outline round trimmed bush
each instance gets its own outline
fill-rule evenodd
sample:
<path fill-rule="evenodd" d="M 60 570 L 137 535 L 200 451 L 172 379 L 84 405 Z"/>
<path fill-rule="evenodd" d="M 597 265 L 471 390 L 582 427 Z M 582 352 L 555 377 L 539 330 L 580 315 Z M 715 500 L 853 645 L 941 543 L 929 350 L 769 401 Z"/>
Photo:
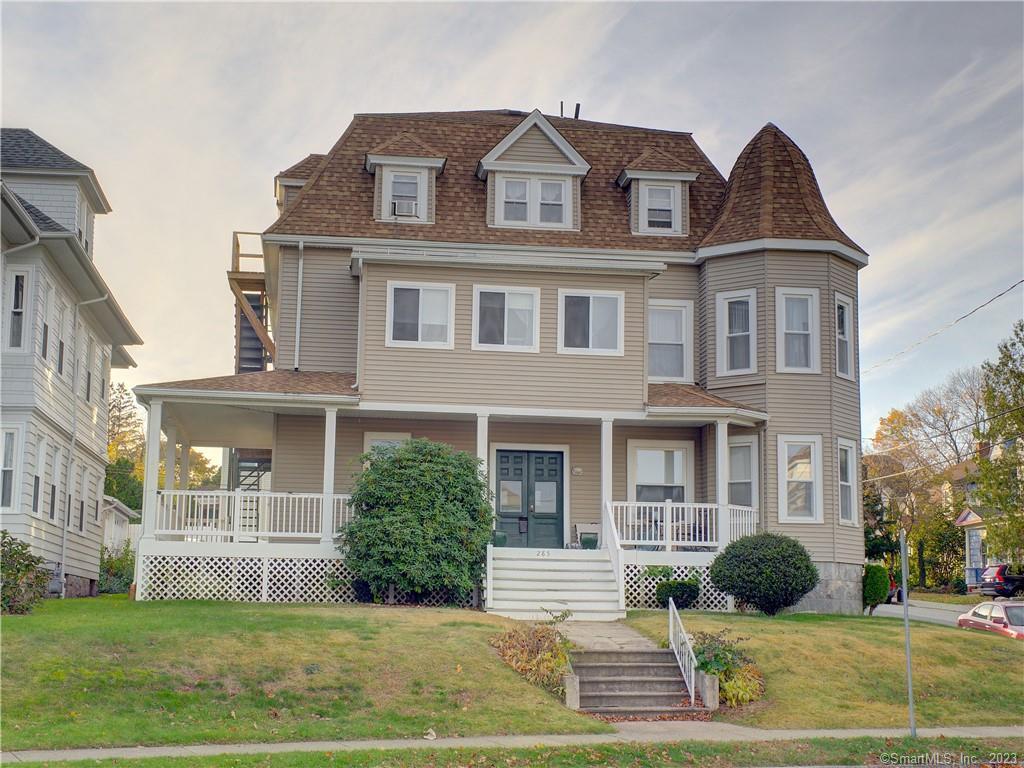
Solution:
<path fill-rule="evenodd" d="M 888 596 L 890 580 L 889 575 L 885 567 L 875 564 L 866 564 L 863 576 L 863 605 L 869 610 L 869 614 L 873 614 L 874 609 L 880 604 L 884 603 Z"/>
<path fill-rule="evenodd" d="M 684 580 L 667 580 L 658 584 L 656 588 L 656 600 L 661 607 L 667 608 L 670 597 L 674 600 L 677 609 L 687 609 L 695 603 L 699 596 L 700 591 L 699 582 L 695 579 L 688 579 Z"/>
<path fill-rule="evenodd" d="M 417 597 L 439 589 L 455 600 L 467 596 L 479 583 L 492 528 L 492 510 L 489 502 L 486 482 L 481 477 L 478 458 L 444 444 L 417 438 L 395 446 L 379 446 L 360 457 L 365 467 L 358 477 L 350 501 L 355 518 L 343 528 L 341 550 L 356 579 L 365 582 L 376 599 L 384 596 L 390 586 Z"/>
<path fill-rule="evenodd" d="M 804 546 L 794 538 L 772 533 L 761 533 L 735 540 L 714 560 L 709 571 L 710 579 L 717 589 L 772 616 L 797 603 L 818 584 L 818 572 Z"/>

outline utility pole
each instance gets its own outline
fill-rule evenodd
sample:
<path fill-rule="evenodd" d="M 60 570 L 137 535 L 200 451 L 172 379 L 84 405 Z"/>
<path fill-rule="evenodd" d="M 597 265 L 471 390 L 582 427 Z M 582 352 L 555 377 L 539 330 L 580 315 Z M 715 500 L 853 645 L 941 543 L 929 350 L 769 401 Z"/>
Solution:
<path fill-rule="evenodd" d="M 901 577 L 903 612 L 903 617 L 905 637 L 906 676 L 909 712 L 910 737 L 917 738 L 912 677 L 911 649 L 909 619 L 908 562 L 906 534 L 905 528 L 901 524 L 900 531 Z"/>

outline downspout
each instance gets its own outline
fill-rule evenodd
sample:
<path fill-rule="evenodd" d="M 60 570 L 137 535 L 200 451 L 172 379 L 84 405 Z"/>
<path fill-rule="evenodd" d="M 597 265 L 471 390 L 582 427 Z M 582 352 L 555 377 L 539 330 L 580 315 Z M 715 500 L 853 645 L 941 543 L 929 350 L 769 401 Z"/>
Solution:
<path fill-rule="evenodd" d="M 300 238 L 299 243 L 296 308 L 293 370 L 299 371 L 301 318 L 302 306 L 303 280 L 304 248 L 304 242 Z"/>
<path fill-rule="evenodd" d="M 39 244 L 40 240 L 39 235 L 36 235 L 28 242 L 8 249 L 3 251 L 2 254 L 5 258 L 15 253 L 32 247 Z"/>
<path fill-rule="evenodd" d="M 66 478 L 65 495 L 67 499 L 65 506 L 66 517 L 62 532 L 60 561 L 61 581 L 61 598 L 65 599 L 67 582 L 66 565 L 67 537 L 71 522 L 71 509 L 70 502 L 75 451 L 77 439 L 78 404 L 77 400 L 79 381 L 79 340 L 78 336 L 80 308 L 84 306 L 107 301 L 110 293 L 106 293 L 101 297 L 76 303 L 73 319 L 74 336 L 73 341 L 74 357 L 72 365 L 72 402 L 71 435 L 70 443 L 66 465 Z"/>

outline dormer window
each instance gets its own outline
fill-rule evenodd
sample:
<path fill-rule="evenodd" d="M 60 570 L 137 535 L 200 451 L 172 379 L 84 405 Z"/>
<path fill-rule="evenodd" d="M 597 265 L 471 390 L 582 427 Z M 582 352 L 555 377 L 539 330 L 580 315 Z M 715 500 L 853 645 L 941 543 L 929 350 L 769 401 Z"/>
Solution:
<path fill-rule="evenodd" d="M 643 218 L 642 231 L 670 233 L 679 229 L 675 201 L 678 197 L 673 186 L 649 184 L 640 184 L 643 196 Z"/>
<path fill-rule="evenodd" d="M 423 169 L 400 169 L 386 168 L 384 174 L 382 219 L 400 222 L 427 222 L 427 171 Z"/>
<path fill-rule="evenodd" d="M 434 222 L 435 195 L 436 179 L 444 170 L 446 159 L 410 133 L 405 132 L 396 135 L 368 152 L 365 161 L 365 169 L 375 176 L 374 207 L 376 220 L 399 223 L 430 224 Z"/>
<path fill-rule="evenodd" d="M 571 228 L 572 217 L 568 178 L 533 177 L 498 174 L 496 186 L 498 197 L 496 225 L 566 229 Z"/>
<path fill-rule="evenodd" d="M 689 234 L 688 207 L 689 185 L 698 178 L 698 173 L 687 169 L 675 158 L 656 148 L 649 148 L 631 162 L 619 175 L 616 183 L 627 192 L 631 233 L 640 235 L 683 236 Z"/>

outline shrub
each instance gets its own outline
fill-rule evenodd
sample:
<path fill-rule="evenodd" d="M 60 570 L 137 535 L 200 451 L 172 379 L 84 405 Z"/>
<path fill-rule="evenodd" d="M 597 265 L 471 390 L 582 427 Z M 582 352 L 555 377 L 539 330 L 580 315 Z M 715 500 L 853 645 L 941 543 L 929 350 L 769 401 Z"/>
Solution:
<path fill-rule="evenodd" d="M 967 584 L 964 578 L 957 577 L 953 581 L 951 585 L 954 594 L 963 595 L 967 594 Z"/>
<path fill-rule="evenodd" d="M 366 466 L 357 479 L 350 503 L 356 513 L 353 520 L 343 529 L 341 549 L 355 577 L 367 583 L 375 598 L 380 598 L 390 586 L 418 597 L 434 590 L 444 590 L 455 599 L 467 596 L 479 583 L 493 520 L 485 480 L 481 477 L 478 459 L 465 452 L 454 452 L 449 445 L 416 438 L 397 446 L 379 446 L 360 457 Z"/>
<path fill-rule="evenodd" d="M 770 533 L 761 533 L 735 540 L 714 560 L 709 571 L 710 579 L 717 589 L 755 607 L 766 614 L 773 615 L 795 604 L 818 584 L 818 572 L 807 551 L 800 542 L 786 536 Z"/>
<path fill-rule="evenodd" d="M 743 705 L 759 699 L 763 696 L 765 690 L 763 676 L 758 668 L 752 664 L 747 664 L 720 678 L 720 696 L 728 706 L 734 707 Z"/>
<path fill-rule="evenodd" d="M 715 633 L 703 632 L 694 633 L 691 642 L 698 668 L 703 672 L 721 677 L 752 662 L 741 649 L 738 644 L 746 638 L 730 638 L 728 628 Z"/>
<path fill-rule="evenodd" d="M 656 599 L 659 605 L 667 608 L 670 597 L 674 600 L 677 609 L 685 609 L 691 607 L 699 597 L 700 589 L 699 581 L 696 577 L 683 580 L 669 580 L 659 583 L 656 588 Z"/>
<path fill-rule="evenodd" d="M 100 557 L 99 582 L 98 587 L 100 593 L 109 594 L 119 594 L 128 592 L 134 579 L 135 557 L 129 541 L 125 541 L 121 548 L 116 550 L 109 549 L 105 546 L 101 546 Z"/>
<path fill-rule="evenodd" d="M 561 695 L 564 691 L 563 677 L 569 671 L 569 654 L 570 644 L 556 630 L 554 623 L 518 625 L 491 639 L 491 643 L 503 660 L 530 682 L 546 689 L 556 695 Z"/>
<path fill-rule="evenodd" d="M 884 603 L 888 596 L 890 580 L 888 572 L 884 566 L 869 563 L 865 568 L 863 576 L 863 604 L 869 611 L 869 615 L 873 614 L 874 610 L 879 604 Z"/>
<path fill-rule="evenodd" d="M 5 529 L 0 534 L 0 601 L 3 614 L 25 614 L 30 612 L 37 602 L 44 597 L 51 574 L 45 569 L 43 557 L 32 554 L 29 545 L 13 537 Z"/>

